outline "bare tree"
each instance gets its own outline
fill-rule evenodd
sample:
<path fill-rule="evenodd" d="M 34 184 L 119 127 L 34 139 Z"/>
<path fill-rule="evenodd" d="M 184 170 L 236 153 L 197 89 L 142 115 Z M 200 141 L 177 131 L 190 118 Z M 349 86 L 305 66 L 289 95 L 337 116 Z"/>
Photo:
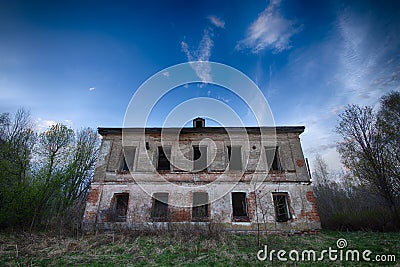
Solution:
<path fill-rule="evenodd" d="M 97 160 L 99 149 L 99 139 L 96 131 L 90 128 L 86 128 L 77 132 L 73 153 L 70 158 L 68 165 L 64 182 L 64 207 L 70 206 L 76 201 L 84 201 L 88 192 L 93 174 L 94 174 L 95 164 Z"/>
<path fill-rule="evenodd" d="M 392 92 L 381 98 L 381 107 L 379 111 L 377 116 L 378 120 L 378 125 L 382 132 L 381 138 L 386 150 L 386 155 L 387 160 L 386 169 L 394 187 L 395 195 L 398 199 L 400 192 L 400 92 Z"/>
<path fill-rule="evenodd" d="M 388 207 L 394 210 L 396 206 L 396 199 L 399 193 L 399 184 L 391 173 L 391 165 L 395 163 L 388 147 L 385 138 L 384 130 L 381 124 L 377 122 L 377 116 L 372 107 L 360 107 L 356 105 L 349 105 L 343 113 L 339 115 L 340 120 L 336 130 L 342 137 L 343 141 L 338 144 L 338 151 L 341 156 L 342 162 L 351 172 L 353 176 L 357 178 L 361 185 L 372 193 L 382 196 L 386 201 Z"/>
<path fill-rule="evenodd" d="M 40 157 L 40 167 L 38 170 L 38 177 L 42 176 L 43 185 L 38 205 L 38 213 L 47 214 L 49 218 L 55 217 L 64 216 L 69 212 L 74 205 L 80 210 L 87 194 L 93 174 L 99 147 L 99 141 L 97 133 L 92 129 L 88 128 L 78 131 L 75 137 L 74 131 L 66 126 L 61 124 L 57 124 L 52 126 L 46 131 L 39 136 L 39 140 L 37 152 Z"/>
<path fill-rule="evenodd" d="M 320 154 L 317 154 L 315 158 L 314 164 L 313 179 L 313 184 L 316 185 L 326 185 L 332 182 L 332 178 L 329 173 L 327 164 Z"/>

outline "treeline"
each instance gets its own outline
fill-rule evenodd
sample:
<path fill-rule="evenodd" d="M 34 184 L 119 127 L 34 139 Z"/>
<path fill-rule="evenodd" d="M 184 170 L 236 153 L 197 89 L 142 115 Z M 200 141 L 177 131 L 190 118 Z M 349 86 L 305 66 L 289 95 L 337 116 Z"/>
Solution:
<path fill-rule="evenodd" d="M 0 227 L 5 228 L 28 229 L 43 227 L 55 227 L 66 226 L 76 227 L 80 222 L 91 180 L 94 170 L 99 148 L 99 138 L 95 130 L 88 128 L 75 131 L 63 124 L 52 125 L 44 132 L 35 131 L 35 126 L 27 111 L 20 109 L 13 115 L 6 113 L 0 114 Z"/>
<path fill-rule="evenodd" d="M 328 170 L 327 164 L 321 156 L 317 156 L 314 164 L 313 179 L 314 190 L 323 228 L 339 230 L 363 230 L 386 231 L 400 231 L 400 92 L 391 92 L 381 98 L 380 105 L 377 111 L 371 106 L 362 107 L 355 105 L 349 105 L 339 117 L 339 122 L 336 128 L 337 133 L 341 135 L 342 139 L 336 147 L 341 156 L 341 160 L 345 168 L 342 172 L 335 174 Z"/>
<path fill-rule="evenodd" d="M 95 130 L 88 128 L 76 131 L 62 124 L 51 125 L 45 132 L 38 132 L 27 111 L 20 109 L 13 115 L 6 113 L 0 114 L 0 228 L 31 229 L 41 227 L 60 229 L 67 227 L 78 229 L 81 222 L 86 199 L 98 154 L 100 140 Z M 337 147 L 345 169 L 339 173 L 332 173 L 322 157 L 317 155 L 313 173 L 313 184 L 322 225 L 324 229 L 347 230 L 368 230 L 387 231 L 400 230 L 400 92 L 392 92 L 382 98 L 378 110 L 368 106 L 362 107 L 355 105 L 347 106 L 344 112 L 339 115 L 339 122 L 336 130 L 342 138 Z"/>

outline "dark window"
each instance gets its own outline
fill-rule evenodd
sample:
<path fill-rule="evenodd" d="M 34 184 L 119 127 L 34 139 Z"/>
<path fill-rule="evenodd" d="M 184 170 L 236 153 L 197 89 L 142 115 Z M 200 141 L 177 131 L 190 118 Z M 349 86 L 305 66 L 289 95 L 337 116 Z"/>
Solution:
<path fill-rule="evenodd" d="M 120 171 L 129 171 L 130 169 L 133 170 L 133 166 L 135 154 L 135 147 L 124 147 L 123 149 L 122 158 L 120 166 Z"/>
<path fill-rule="evenodd" d="M 233 192 L 232 195 L 232 201 L 233 217 L 235 218 L 248 217 L 247 210 L 246 197 L 246 193 L 242 192 Z"/>
<path fill-rule="evenodd" d="M 281 164 L 279 158 L 279 152 L 278 147 L 265 147 L 266 157 L 268 166 L 270 166 L 270 170 L 273 171 L 281 171 L 282 169 Z"/>
<path fill-rule="evenodd" d="M 194 171 L 201 171 L 206 169 L 207 167 L 207 147 L 205 146 L 193 146 L 193 151 Z"/>
<path fill-rule="evenodd" d="M 157 170 L 170 170 L 170 163 L 169 159 L 171 155 L 171 149 L 166 147 L 165 149 L 162 147 L 158 147 L 158 159 Z"/>
<path fill-rule="evenodd" d="M 114 200 L 112 209 L 113 213 L 113 217 L 112 220 L 120 222 L 126 221 L 127 210 L 128 208 L 129 194 L 127 193 L 116 193 L 118 194 L 114 194 Z"/>
<path fill-rule="evenodd" d="M 205 127 L 205 120 L 201 118 L 197 118 L 193 120 L 193 127 L 198 128 Z"/>
<path fill-rule="evenodd" d="M 124 155 L 121 163 L 121 165 L 120 170 L 123 171 L 129 171 L 128 165 L 126 161 L 125 157 Z"/>
<path fill-rule="evenodd" d="M 168 216 L 168 193 L 155 193 L 153 196 L 152 216 L 152 218 L 160 220 L 166 220 Z"/>
<path fill-rule="evenodd" d="M 208 194 L 204 192 L 194 192 L 193 195 L 192 219 L 204 219 L 208 218 Z"/>
<path fill-rule="evenodd" d="M 276 221 L 279 222 L 285 222 L 289 220 L 290 218 L 290 213 L 288 207 L 288 194 L 286 193 L 273 193 L 273 200 L 275 209 Z"/>
<path fill-rule="evenodd" d="M 227 147 L 228 151 L 229 169 L 232 170 L 242 170 L 242 161 L 241 150 L 241 146 L 229 146 Z"/>

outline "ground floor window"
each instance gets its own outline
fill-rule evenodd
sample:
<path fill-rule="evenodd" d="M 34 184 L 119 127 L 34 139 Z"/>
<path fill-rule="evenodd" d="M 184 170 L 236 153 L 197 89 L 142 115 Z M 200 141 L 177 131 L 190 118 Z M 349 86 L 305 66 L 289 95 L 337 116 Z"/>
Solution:
<path fill-rule="evenodd" d="M 113 215 L 111 220 L 119 222 L 123 222 L 126 221 L 128 207 L 129 197 L 129 193 L 117 193 L 113 196 L 112 215 Z"/>
<path fill-rule="evenodd" d="M 192 213 L 192 219 L 195 220 L 204 220 L 208 218 L 208 207 L 208 193 L 204 192 L 194 192 L 193 194 Z"/>
<path fill-rule="evenodd" d="M 232 195 L 232 205 L 233 215 L 233 219 L 248 219 L 247 207 L 246 198 L 246 193 L 244 192 L 233 192 Z"/>
<path fill-rule="evenodd" d="M 155 193 L 153 196 L 153 200 L 151 216 L 152 218 L 157 220 L 166 221 L 168 217 L 168 193 Z"/>
<path fill-rule="evenodd" d="M 288 194 L 286 193 L 273 193 L 273 199 L 275 210 L 276 221 L 279 222 L 285 222 L 289 220 L 291 216 L 290 215 L 289 207 L 288 202 Z"/>

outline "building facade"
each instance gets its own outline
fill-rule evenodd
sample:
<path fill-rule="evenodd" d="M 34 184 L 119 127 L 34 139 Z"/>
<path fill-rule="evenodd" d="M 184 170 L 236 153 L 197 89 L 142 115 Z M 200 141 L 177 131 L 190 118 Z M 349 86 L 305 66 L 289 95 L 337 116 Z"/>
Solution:
<path fill-rule="evenodd" d="M 259 229 L 270 231 L 310 232 L 319 231 L 321 227 L 310 179 L 309 170 L 302 151 L 299 136 L 304 130 L 304 126 L 276 127 L 206 127 L 203 119 L 198 118 L 193 121 L 193 127 L 177 129 L 173 128 L 132 128 L 128 129 L 116 128 L 98 128 L 102 140 L 101 148 L 84 215 L 84 225 L 85 229 L 124 227 L 135 229 L 147 227 L 178 227 L 183 224 L 206 226 L 211 223 L 219 223 L 228 230 L 249 231 Z"/>

